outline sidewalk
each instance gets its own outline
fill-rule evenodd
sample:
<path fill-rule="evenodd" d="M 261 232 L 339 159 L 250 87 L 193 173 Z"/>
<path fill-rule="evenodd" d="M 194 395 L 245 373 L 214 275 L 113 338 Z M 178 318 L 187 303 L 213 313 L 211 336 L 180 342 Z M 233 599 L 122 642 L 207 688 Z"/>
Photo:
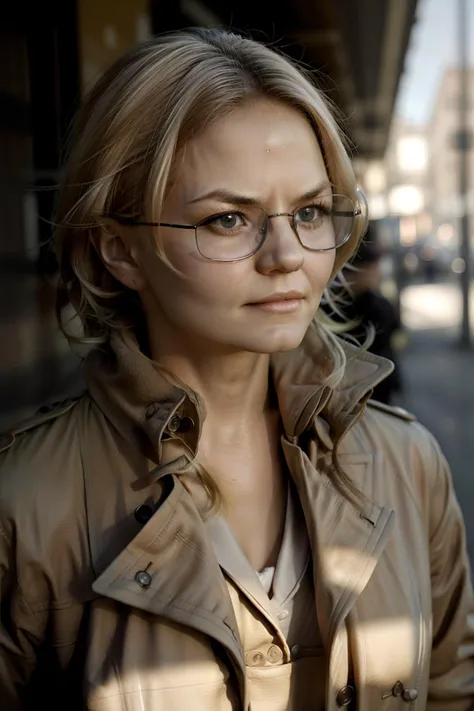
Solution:
<path fill-rule="evenodd" d="M 404 321 L 411 331 L 410 343 L 400 359 L 406 390 L 400 403 L 417 416 L 418 420 L 430 430 L 438 440 L 452 468 L 455 487 L 465 519 L 470 557 L 474 564 L 474 349 L 470 352 L 462 351 L 459 347 L 458 309 L 454 308 L 457 295 L 451 285 L 423 285 L 407 288 L 402 297 L 402 304 Z"/>

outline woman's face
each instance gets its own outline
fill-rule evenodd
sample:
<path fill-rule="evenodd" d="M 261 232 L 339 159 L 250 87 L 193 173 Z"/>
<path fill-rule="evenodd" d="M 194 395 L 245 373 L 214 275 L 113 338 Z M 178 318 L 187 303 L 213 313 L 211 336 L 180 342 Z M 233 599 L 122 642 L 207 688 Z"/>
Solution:
<path fill-rule="evenodd" d="M 334 265 L 335 252 L 314 252 L 304 248 L 293 231 L 288 217 L 280 216 L 269 220 L 267 239 L 254 255 L 240 261 L 211 261 L 203 257 L 197 249 L 194 231 L 164 227 L 159 228 L 165 255 L 179 273 L 175 273 L 160 259 L 144 252 L 137 256 L 141 271 L 140 290 L 150 329 L 166 339 L 197 339 L 217 349 L 266 353 L 289 350 L 298 346 L 315 314 Z M 330 201 L 331 189 L 319 144 L 311 127 L 300 113 L 282 104 L 261 100 L 239 108 L 218 120 L 185 147 L 176 167 L 173 184 L 163 207 L 161 222 L 193 225 L 215 215 L 223 215 L 210 228 L 210 246 L 215 233 L 219 249 L 233 239 L 257 205 L 268 213 L 292 213 L 306 206 Z M 319 190 L 321 194 L 315 198 L 306 196 Z M 284 299 L 293 291 L 299 298 Z M 300 213 L 304 220 L 311 210 Z M 269 299 L 268 304 L 257 303 Z"/>

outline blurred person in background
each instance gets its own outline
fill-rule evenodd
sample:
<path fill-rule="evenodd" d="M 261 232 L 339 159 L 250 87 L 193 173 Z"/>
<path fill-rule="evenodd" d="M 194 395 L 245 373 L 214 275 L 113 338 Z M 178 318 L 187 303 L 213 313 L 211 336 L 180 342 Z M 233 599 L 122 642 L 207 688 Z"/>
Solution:
<path fill-rule="evenodd" d="M 342 314 L 347 321 L 354 325 L 349 332 L 362 344 L 371 333 L 370 352 L 391 360 L 395 366 L 393 372 L 374 388 L 373 398 L 387 404 L 392 403 L 394 398 L 402 392 L 402 381 L 398 353 L 406 345 L 407 336 L 400 319 L 400 315 L 394 304 L 381 293 L 381 261 L 383 253 L 377 240 L 374 228 L 371 225 L 352 262 L 343 272 L 351 294 L 345 294 L 340 309 Z"/>
<path fill-rule="evenodd" d="M 0 444 L 0 708 L 5 711 L 25 709 L 119 711 L 334 711 L 339 708 L 466 711 L 474 705 L 474 630 L 468 624 L 473 602 L 463 523 L 447 465 L 434 438 L 407 413 L 367 400 L 392 368 L 386 360 L 340 341 L 319 309 L 322 293 L 358 247 L 366 226 L 364 205 L 338 126 L 323 96 L 304 73 L 276 51 L 227 31 L 195 29 L 158 37 L 134 49 L 108 70 L 82 104 L 62 184 L 55 241 L 61 278 L 59 306 L 72 305 L 82 323 L 83 334 L 65 332 L 93 348 L 84 365 L 88 391 L 78 399 L 56 405 L 6 434 Z"/>

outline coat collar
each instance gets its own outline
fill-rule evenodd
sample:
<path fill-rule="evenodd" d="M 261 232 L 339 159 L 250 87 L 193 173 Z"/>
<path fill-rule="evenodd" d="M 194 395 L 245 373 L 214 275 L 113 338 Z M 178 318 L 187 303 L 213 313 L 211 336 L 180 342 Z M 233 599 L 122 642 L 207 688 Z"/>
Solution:
<path fill-rule="evenodd" d="M 176 427 L 171 431 L 173 422 L 178 422 L 178 435 L 190 451 L 195 455 L 205 414 L 205 408 L 201 397 L 168 371 L 141 352 L 136 340 L 130 331 L 124 331 L 112 336 L 109 349 L 90 352 L 86 361 L 85 374 L 89 392 L 104 414 L 125 439 L 139 448 L 145 456 L 160 465 L 162 457 L 162 440 L 176 435 Z M 343 380 L 335 390 L 323 384 L 333 368 L 328 350 L 315 326 L 311 326 L 300 346 L 291 352 L 273 354 L 271 361 L 271 369 L 285 433 L 290 440 L 301 435 L 319 413 L 332 429 L 337 424 L 347 429 L 374 387 L 393 370 L 392 362 L 367 352 L 361 353 L 353 346 L 341 340 L 341 345 L 346 354 L 347 364 Z M 180 427 L 179 423 L 186 423 L 187 427 Z"/>

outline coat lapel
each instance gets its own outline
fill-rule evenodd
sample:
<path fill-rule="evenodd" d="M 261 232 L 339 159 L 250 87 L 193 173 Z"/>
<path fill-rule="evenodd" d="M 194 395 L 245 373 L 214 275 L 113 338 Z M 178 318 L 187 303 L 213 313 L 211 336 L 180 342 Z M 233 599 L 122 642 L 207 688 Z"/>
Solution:
<path fill-rule="evenodd" d="M 96 593 L 151 614 L 161 616 L 209 636 L 223 645 L 230 655 L 243 693 L 245 664 L 243 659 L 237 624 L 226 584 L 202 520 L 190 496 L 177 477 L 173 477 L 173 487 L 167 498 L 150 519 L 98 576 L 92 586 Z"/>
<path fill-rule="evenodd" d="M 288 466 L 297 486 L 305 517 L 313 553 L 317 610 L 321 631 L 327 649 L 332 646 L 336 633 L 366 586 L 386 545 L 393 527 L 393 511 L 369 500 L 360 511 L 349 501 L 338 493 L 327 476 L 318 472 L 302 449 L 283 438 L 282 445 Z M 366 497 L 372 488 L 374 457 L 370 453 L 340 456 L 341 465 L 350 464 L 351 473 L 359 472 L 361 488 Z"/>

